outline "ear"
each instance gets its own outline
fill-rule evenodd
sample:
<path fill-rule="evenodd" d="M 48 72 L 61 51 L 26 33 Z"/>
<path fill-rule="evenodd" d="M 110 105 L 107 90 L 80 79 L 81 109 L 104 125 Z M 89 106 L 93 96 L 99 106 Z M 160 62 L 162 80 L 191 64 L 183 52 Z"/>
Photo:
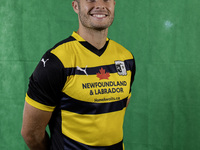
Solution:
<path fill-rule="evenodd" d="M 78 2 L 77 1 L 73 1 L 72 4 L 72 6 L 75 12 L 78 14 L 79 10 Z"/>

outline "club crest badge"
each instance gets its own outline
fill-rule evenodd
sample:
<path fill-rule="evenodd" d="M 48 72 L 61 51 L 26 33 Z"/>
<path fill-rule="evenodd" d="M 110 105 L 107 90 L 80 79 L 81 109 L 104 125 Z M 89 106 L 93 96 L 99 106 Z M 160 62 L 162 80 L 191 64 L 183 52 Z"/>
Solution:
<path fill-rule="evenodd" d="M 122 76 L 126 76 L 127 74 L 127 73 L 124 61 L 115 61 L 115 63 L 116 69 L 119 75 Z"/>

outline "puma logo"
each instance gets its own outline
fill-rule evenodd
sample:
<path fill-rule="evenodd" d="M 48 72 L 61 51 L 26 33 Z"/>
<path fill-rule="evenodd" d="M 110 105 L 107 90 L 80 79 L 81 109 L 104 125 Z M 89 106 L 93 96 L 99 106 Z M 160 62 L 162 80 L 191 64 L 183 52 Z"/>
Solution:
<path fill-rule="evenodd" d="M 87 66 L 86 65 L 85 69 L 83 69 L 78 66 L 77 65 L 77 70 L 84 72 L 88 77 L 88 75 L 86 71 Z"/>
<path fill-rule="evenodd" d="M 46 60 L 45 62 L 44 58 L 42 58 L 41 62 L 43 62 L 44 68 L 46 63 L 48 60 L 50 59 L 46 59 Z"/>

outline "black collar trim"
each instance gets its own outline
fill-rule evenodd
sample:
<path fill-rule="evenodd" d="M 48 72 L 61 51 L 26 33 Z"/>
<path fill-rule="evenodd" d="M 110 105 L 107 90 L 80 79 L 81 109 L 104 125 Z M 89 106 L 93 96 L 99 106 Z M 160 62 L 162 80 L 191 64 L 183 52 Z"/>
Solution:
<path fill-rule="evenodd" d="M 105 51 L 108 45 L 109 41 L 110 40 L 106 41 L 106 42 L 103 48 L 99 49 L 98 49 L 86 41 L 79 41 L 80 45 L 81 44 L 86 48 L 92 52 L 100 57 Z"/>

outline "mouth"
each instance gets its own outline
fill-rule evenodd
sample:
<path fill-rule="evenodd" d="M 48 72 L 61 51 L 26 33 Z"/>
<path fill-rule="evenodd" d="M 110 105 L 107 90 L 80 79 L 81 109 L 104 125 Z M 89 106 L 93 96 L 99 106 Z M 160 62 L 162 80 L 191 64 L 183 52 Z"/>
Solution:
<path fill-rule="evenodd" d="M 103 14 L 91 14 L 92 17 L 99 18 L 104 18 L 108 16 L 109 15 Z"/>
<path fill-rule="evenodd" d="M 90 13 L 90 16 L 94 17 L 98 19 L 102 19 L 107 17 L 108 15 L 108 13 L 106 12 L 92 12 L 94 13 Z"/>

